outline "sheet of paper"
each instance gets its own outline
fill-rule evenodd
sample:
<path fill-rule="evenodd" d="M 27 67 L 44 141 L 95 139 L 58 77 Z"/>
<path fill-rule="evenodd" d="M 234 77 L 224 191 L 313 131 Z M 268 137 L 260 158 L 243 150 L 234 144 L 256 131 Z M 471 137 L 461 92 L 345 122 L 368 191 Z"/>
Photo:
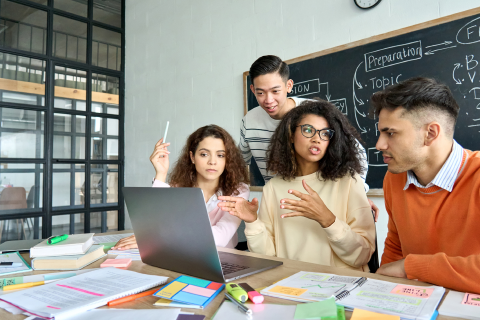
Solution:
<path fill-rule="evenodd" d="M 403 318 L 408 319 L 424 319 L 429 320 L 435 311 L 445 291 L 444 287 L 431 286 L 427 287 L 415 286 L 409 286 L 408 292 L 418 292 L 413 294 L 413 296 L 405 295 L 405 291 L 398 293 L 394 293 L 398 287 L 398 284 L 390 282 L 370 279 L 361 286 L 355 289 L 346 297 L 340 300 L 337 300 L 337 304 L 343 305 L 346 307 L 356 308 L 381 313 L 393 315 L 399 315 Z M 418 297 L 416 294 L 424 289 L 431 293 L 428 298 L 424 296 Z M 420 291 L 416 291 L 418 288 Z"/>
<path fill-rule="evenodd" d="M 79 315 L 68 318 L 68 320 L 93 320 L 91 319 L 100 320 L 129 320 L 133 319 L 152 320 L 156 320 L 160 319 L 165 320 L 176 320 L 180 312 L 181 308 L 170 308 L 168 309 L 100 309 L 88 311 L 79 314 Z"/>
<path fill-rule="evenodd" d="M 27 311 L 46 317 L 55 317 L 56 320 L 61 320 L 77 314 L 106 304 L 107 302 L 119 297 L 146 290 L 164 283 L 169 279 L 167 277 L 155 276 L 143 274 L 131 271 L 114 268 L 102 268 L 95 271 L 84 273 L 73 277 L 60 280 L 41 286 L 15 292 L 1 296 L 0 299 L 8 302 Z"/>
<path fill-rule="evenodd" d="M 140 255 L 139 250 L 137 249 L 130 249 L 126 250 L 110 250 L 106 253 L 114 255 L 116 254 L 127 255 Z"/>
<path fill-rule="evenodd" d="M 400 320 L 400 317 L 398 316 L 389 315 L 377 313 L 360 309 L 354 309 L 351 319 L 352 320 Z"/>
<path fill-rule="evenodd" d="M 292 276 L 282 280 L 262 290 L 261 293 L 265 295 L 273 296 L 301 302 L 312 302 L 325 300 L 338 293 L 344 290 L 354 287 L 354 282 L 361 278 L 357 277 L 351 277 L 309 272 L 304 272 L 302 271 Z"/>
<path fill-rule="evenodd" d="M 133 235 L 133 233 L 126 233 L 122 234 L 118 234 L 101 236 L 94 236 L 93 238 L 94 244 L 100 244 L 112 242 L 118 242 L 120 239 Z"/>
<path fill-rule="evenodd" d="M 467 293 L 450 290 L 448 294 L 445 298 L 440 307 L 438 311 L 440 315 L 448 316 L 457 317 L 468 319 L 480 319 L 480 306 L 474 305 L 465 304 L 464 302 L 469 298 L 465 296 L 469 293 Z"/>
<path fill-rule="evenodd" d="M 337 309 L 334 298 L 330 298 L 323 301 L 308 303 L 303 303 L 297 304 L 294 319 L 320 319 L 326 317 L 336 317 L 337 313 Z"/>

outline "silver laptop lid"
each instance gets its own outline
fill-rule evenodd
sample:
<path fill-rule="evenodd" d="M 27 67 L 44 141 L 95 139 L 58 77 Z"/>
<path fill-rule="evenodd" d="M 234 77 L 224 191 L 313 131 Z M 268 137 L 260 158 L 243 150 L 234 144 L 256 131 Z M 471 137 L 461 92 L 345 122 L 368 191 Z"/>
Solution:
<path fill-rule="evenodd" d="M 220 261 L 216 247 L 202 191 L 200 188 L 162 188 L 140 187 L 123 187 L 125 200 L 136 238 L 142 261 L 148 264 L 169 270 L 219 282 L 225 282 Z"/>

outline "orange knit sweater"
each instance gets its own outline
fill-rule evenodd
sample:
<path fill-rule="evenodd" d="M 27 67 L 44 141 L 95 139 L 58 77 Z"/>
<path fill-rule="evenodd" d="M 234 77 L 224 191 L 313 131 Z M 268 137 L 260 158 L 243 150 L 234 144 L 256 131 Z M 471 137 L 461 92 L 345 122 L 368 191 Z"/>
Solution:
<path fill-rule="evenodd" d="M 405 270 L 409 279 L 416 279 L 464 292 L 480 293 L 480 151 L 473 152 L 465 149 L 461 166 L 452 193 L 435 186 L 424 189 L 411 185 L 404 191 L 403 189 L 407 180 L 407 173 L 395 174 L 387 173 L 384 180 L 385 205 L 389 216 L 388 231 L 381 265 L 405 258 Z"/>

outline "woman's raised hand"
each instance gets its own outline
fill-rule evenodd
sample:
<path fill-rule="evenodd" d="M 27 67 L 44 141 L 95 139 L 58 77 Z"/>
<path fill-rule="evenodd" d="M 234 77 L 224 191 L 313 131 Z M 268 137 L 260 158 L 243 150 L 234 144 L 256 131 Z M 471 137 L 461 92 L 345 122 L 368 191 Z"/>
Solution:
<path fill-rule="evenodd" d="M 169 167 L 169 156 L 170 152 L 166 149 L 171 143 L 163 143 L 163 138 L 161 138 L 156 144 L 153 152 L 151 156 L 150 155 L 150 160 L 153 165 L 155 169 L 156 173 L 155 179 L 164 182 L 166 181 L 167 174 Z"/>
<path fill-rule="evenodd" d="M 257 220 L 258 202 L 258 198 L 255 198 L 250 202 L 241 197 L 221 196 L 218 199 L 226 202 L 219 202 L 218 205 L 222 210 L 227 211 L 232 215 L 237 217 L 246 222 L 253 222 Z"/>
<path fill-rule="evenodd" d="M 113 250 L 122 250 L 133 249 L 138 248 L 136 240 L 135 235 L 132 235 L 121 239 L 116 243 L 114 247 L 110 248 Z"/>

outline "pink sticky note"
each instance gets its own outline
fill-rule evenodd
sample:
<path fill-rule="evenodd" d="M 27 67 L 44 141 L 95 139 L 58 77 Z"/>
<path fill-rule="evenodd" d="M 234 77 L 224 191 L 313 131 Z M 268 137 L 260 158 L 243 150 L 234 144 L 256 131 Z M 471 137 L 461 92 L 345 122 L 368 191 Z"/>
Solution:
<path fill-rule="evenodd" d="M 182 291 L 198 295 L 206 297 L 210 297 L 217 291 L 210 289 L 204 288 L 192 285 L 189 285 L 182 290 Z"/>
<path fill-rule="evenodd" d="M 390 293 L 404 295 L 419 298 L 429 298 L 433 292 L 434 288 L 416 287 L 398 284 Z"/>
<path fill-rule="evenodd" d="M 132 263 L 132 259 L 107 259 L 99 266 L 102 267 L 115 267 L 119 268 L 124 267 L 124 268 L 128 267 Z"/>
<path fill-rule="evenodd" d="M 466 305 L 479 306 L 480 308 L 480 296 L 479 294 L 465 293 L 465 295 L 462 301 L 462 304 Z"/>

